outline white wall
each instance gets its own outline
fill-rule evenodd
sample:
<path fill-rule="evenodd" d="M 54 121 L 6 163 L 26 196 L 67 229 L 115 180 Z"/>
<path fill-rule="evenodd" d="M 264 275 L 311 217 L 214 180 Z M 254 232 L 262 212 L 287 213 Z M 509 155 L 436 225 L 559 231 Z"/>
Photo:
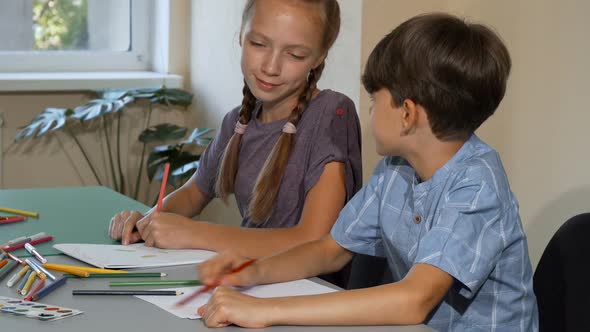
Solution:
<path fill-rule="evenodd" d="M 191 12 L 192 21 L 191 38 L 191 72 L 190 83 L 195 95 L 195 120 L 198 126 L 218 127 L 225 114 L 241 102 L 242 78 L 240 63 L 239 31 L 244 0 L 193 0 Z M 319 86 L 339 91 L 348 95 L 358 107 L 360 86 L 360 50 L 362 1 L 354 0 L 341 0 L 342 24 L 340 35 L 329 55 L 327 66 Z M 201 216 L 202 219 L 231 223 L 239 222 L 240 218 L 233 200 L 229 208 L 214 200 Z"/>

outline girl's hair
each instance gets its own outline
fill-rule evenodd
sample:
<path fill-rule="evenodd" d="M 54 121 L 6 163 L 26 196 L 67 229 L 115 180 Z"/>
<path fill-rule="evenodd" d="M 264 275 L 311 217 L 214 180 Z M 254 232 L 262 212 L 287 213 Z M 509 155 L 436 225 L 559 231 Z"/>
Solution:
<path fill-rule="evenodd" d="M 285 171 L 294 142 L 295 134 L 282 132 L 266 161 L 255 183 L 248 213 L 252 221 L 259 224 L 268 220 L 271 216 L 282 178 Z M 234 193 L 235 178 L 238 170 L 238 156 L 242 134 L 234 133 L 230 139 L 222 157 L 221 164 L 216 183 L 216 194 L 226 202 L 229 194 Z M 332 46 L 338 35 L 340 27 L 340 9 L 337 0 L 298 0 L 298 1 L 318 6 L 321 12 L 321 17 L 323 25 L 322 51 L 326 53 Z M 305 88 L 298 99 L 298 103 L 291 112 L 287 120 L 297 127 L 301 117 L 312 97 L 325 65 L 324 61 L 320 65 L 310 71 Z M 252 118 L 256 103 L 256 99 L 245 82 L 244 83 L 242 103 L 238 121 L 245 126 Z M 242 29 L 253 14 L 257 0 L 248 0 L 245 6 L 242 17 Z"/>

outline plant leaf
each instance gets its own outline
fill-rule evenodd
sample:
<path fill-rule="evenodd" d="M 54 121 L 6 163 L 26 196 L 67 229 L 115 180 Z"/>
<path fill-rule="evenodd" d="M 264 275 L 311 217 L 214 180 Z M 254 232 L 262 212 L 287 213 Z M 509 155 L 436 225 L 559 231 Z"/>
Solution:
<path fill-rule="evenodd" d="M 181 142 L 183 144 L 191 144 L 191 143 L 199 145 L 207 145 L 211 140 L 211 138 L 202 138 L 202 136 L 209 133 L 213 131 L 213 129 L 209 128 L 195 128 L 187 139 Z"/>
<path fill-rule="evenodd" d="M 183 90 L 179 89 L 169 89 L 165 87 L 159 87 L 153 88 L 138 89 L 130 91 L 130 95 L 137 99 L 148 99 L 152 103 L 156 103 L 169 106 L 174 105 L 186 107 L 192 104 L 193 94 Z"/>
<path fill-rule="evenodd" d="M 94 119 L 108 113 L 114 113 L 118 112 L 126 105 L 133 101 L 133 97 L 124 94 L 122 95 L 118 92 L 112 92 L 112 94 L 108 92 L 102 94 L 110 98 L 108 99 L 95 99 L 83 105 L 79 106 L 74 109 L 74 113 L 72 117 L 79 119 L 82 121 L 86 121 Z M 116 97 L 121 95 L 123 99 L 109 99 L 112 97 Z"/>
<path fill-rule="evenodd" d="M 185 136 L 188 129 L 185 127 L 181 127 L 173 124 L 167 123 L 163 123 L 148 128 L 143 131 L 138 138 L 140 142 L 147 143 L 156 142 L 160 141 L 175 140 L 179 139 Z"/>
<path fill-rule="evenodd" d="M 46 108 L 43 112 L 35 116 L 28 125 L 22 128 L 17 134 L 14 141 L 18 141 L 30 137 L 35 134 L 34 138 L 42 136 L 47 133 L 59 129 L 65 125 L 68 117 L 72 116 L 73 112 L 71 109 L 63 108 Z"/>

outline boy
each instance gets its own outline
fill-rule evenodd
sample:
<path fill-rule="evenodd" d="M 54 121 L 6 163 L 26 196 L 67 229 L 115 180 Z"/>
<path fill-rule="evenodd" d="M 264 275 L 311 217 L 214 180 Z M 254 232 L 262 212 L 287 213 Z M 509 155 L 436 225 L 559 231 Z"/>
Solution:
<path fill-rule="evenodd" d="M 473 330 L 526 331 L 537 330 L 537 309 L 532 287 L 532 271 L 517 205 L 498 154 L 475 135 L 474 131 L 494 112 L 504 95 L 511 62 L 507 49 L 497 35 L 482 25 L 468 23 L 447 14 L 429 14 L 410 19 L 395 29 L 376 46 L 369 58 L 362 81 L 373 100 L 371 123 L 378 153 L 387 157 L 380 162 L 370 181 L 345 207 L 328 237 L 262 260 L 241 272 L 223 276 L 222 285 L 252 285 L 304 278 L 336 270 L 350 260 L 353 252 L 387 257 L 395 282 L 377 287 L 313 296 L 266 299 L 253 298 L 219 286 L 209 303 L 199 309 L 207 326 L 222 326 L 233 323 L 251 328 L 277 324 L 306 325 L 375 325 L 424 323 L 438 330 Z M 202 264 L 199 269 L 203 281 L 209 284 L 232 268 L 242 263 L 244 259 L 225 255 Z"/>

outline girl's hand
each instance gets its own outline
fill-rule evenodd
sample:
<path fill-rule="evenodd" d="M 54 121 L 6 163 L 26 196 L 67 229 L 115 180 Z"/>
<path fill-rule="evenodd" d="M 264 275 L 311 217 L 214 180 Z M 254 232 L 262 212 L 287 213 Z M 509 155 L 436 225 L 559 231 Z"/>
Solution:
<path fill-rule="evenodd" d="M 141 236 L 145 242 L 145 246 L 171 249 L 194 248 L 195 239 L 198 234 L 198 226 L 197 222 L 177 214 L 162 212 L 154 212 L 137 222 L 136 226 Z"/>
<path fill-rule="evenodd" d="M 263 328 L 272 325 L 272 319 L 275 309 L 271 304 L 272 299 L 263 299 L 245 295 L 230 288 L 226 287 L 218 287 L 213 293 L 208 303 L 200 307 L 197 311 L 202 317 L 204 324 L 208 327 L 224 327 L 233 324 L 248 328 Z"/>
<path fill-rule="evenodd" d="M 232 270 L 250 260 L 251 259 L 228 253 L 220 254 L 208 260 L 201 263 L 197 267 L 199 278 L 205 285 L 241 286 L 250 286 L 258 284 L 260 275 L 259 264 L 256 262 L 238 272 L 231 273 Z"/>
<path fill-rule="evenodd" d="M 138 222 L 145 217 L 140 212 L 136 211 L 122 211 L 114 216 L 110 221 L 109 230 L 109 235 L 112 239 L 116 240 L 120 240 L 125 245 L 137 242 L 141 240 L 141 236 L 135 227 Z"/>

